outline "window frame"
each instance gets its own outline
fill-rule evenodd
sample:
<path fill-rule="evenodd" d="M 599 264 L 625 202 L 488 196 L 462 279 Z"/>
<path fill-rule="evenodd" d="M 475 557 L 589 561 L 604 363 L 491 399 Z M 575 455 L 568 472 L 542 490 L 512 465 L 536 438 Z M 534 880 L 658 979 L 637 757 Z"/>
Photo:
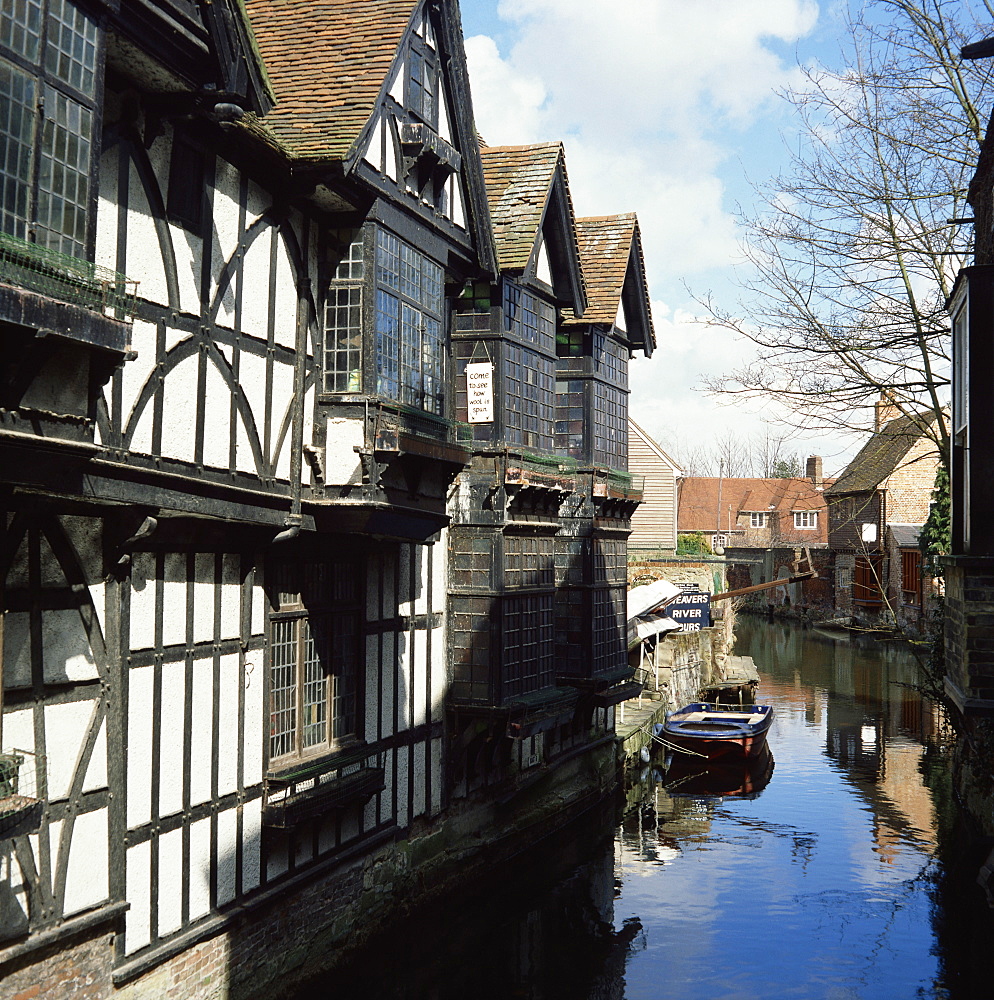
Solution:
<path fill-rule="evenodd" d="M 354 744 L 359 740 L 363 716 L 361 683 L 362 665 L 362 591 L 359 583 L 364 577 L 360 557 L 350 554 L 335 558 L 318 556 L 309 560 L 302 555 L 272 564 L 267 575 L 273 582 L 267 618 L 267 710 L 268 718 L 267 759 L 270 769 L 280 770 Z M 316 680 L 307 676 L 309 642 L 312 646 L 322 674 L 318 682 L 324 688 L 320 699 L 306 700 L 306 688 Z M 308 739 L 305 729 L 320 724 L 325 730 L 317 739 Z M 284 684 L 279 672 L 292 667 L 291 684 Z M 320 707 L 317 718 L 308 723 L 305 710 Z M 279 657 L 279 649 L 292 650 L 292 662 Z M 280 692 L 292 690 L 292 703 L 279 698 Z M 290 725 L 278 722 L 290 715 Z M 335 645 L 338 636 L 344 640 L 340 648 Z M 299 590 L 283 589 L 297 583 Z M 287 637 L 280 642 L 281 631 Z"/>
<path fill-rule="evenodd" d="M 793 523 L 795 530 L 817 530 L 818 526 L 818 510 L 806 510 L 804 511 L 793 511 Z"/>
<path fill-rule="evenodd" d="M 769 512 L 767 511 L 750 511 L 750 528 L 764 528 L 768 526 Z"/>
<path fill-rule="evenodd" d="M 15 73 L 28 82 L 31 92 L 24 104 L 25 171 L 20 184 L 27 202 L 21 217 L 0 205 L 0 229 L 13 236 L 82 260 L 93 261 L 99 188 L 97 173 L 100 151 L 105 36 L 98 20 L 82 5 L 69 0 L 30 0 L 39 12 L 36 52 L 18 50 L 0 41 L 0 69 L 8 67 L 8 78 L 13 81 Z M 57 19 L 69 9 L 86 31 L 73 36 L 71 48 L 56 47 L 54 28 L 68 23 Z M 67 205 L 70 215 L 82 219 L 75 227 L 65 225 Z M 82 61 L 74 57 L 80 37 L 86 56 Z M 52 111 L 53 105 L 64 106 L 65 120 L 61 121 Z M 46 225 L 56 213 L 62 213 L 62 226 Z M 13 141 L 15 131 L 4 123 L 8 141 Z M 88 135 L 84 131 L 80 142 L 82 121 L 88 121 Z M 46 199 L 50 204 L 43 217 Z"/>

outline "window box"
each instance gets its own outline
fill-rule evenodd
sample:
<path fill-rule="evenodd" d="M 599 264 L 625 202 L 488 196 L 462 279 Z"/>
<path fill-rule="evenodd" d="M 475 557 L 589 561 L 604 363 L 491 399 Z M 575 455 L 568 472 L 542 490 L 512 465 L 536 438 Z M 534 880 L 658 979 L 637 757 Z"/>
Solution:
<path fill-rule="evenodd" d="M 40 824 L 44 804 L 37 796 L 40 772 L 44 765 L 44 758 L 24 750 L 14 749 L 0 753 L 0 837 L 5 839 L 37 830 Z"/>

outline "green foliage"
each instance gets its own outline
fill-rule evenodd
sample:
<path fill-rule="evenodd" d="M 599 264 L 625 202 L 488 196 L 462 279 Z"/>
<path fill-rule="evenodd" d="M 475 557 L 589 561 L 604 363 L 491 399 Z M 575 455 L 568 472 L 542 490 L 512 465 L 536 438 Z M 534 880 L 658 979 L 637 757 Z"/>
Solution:
<path fill-rule="evenodd" d="M 950 499 L 948 470 L 944 464 L 940 464 L 936 476 L 929 516 L 919 535 L 919 547 L 922 554 L 923 572 L 935 577 L 942 577 L 942 568 L 938 561 L 939 556 L 948 553 L 950 546 Z"/>
<path fill-rule="evenodd" d="M 771 471 L 771 478 L 800 478 L 803 474 L 802 466 L 799 459 L 795 454 L 784 458 L 777 459 L 773 464 Z"/>
<path fill-rule="evenodd" d="M 713 550 L 710 544 L 701 532 L 695 532 L 691 533 L 682 533 L 678 535 L 677 544 L 677 554 L 714 555 Z"/>

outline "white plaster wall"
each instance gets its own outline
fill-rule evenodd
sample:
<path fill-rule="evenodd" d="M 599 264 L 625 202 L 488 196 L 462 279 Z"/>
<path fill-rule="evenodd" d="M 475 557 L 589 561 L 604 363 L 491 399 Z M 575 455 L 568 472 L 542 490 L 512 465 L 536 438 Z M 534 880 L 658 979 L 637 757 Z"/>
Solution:
<path fill-rule="evenodd" d="M 224 655 L 220 661 L 219 715 L 221 721 L 218 746 L 216 750 L 218 761 L 218 794 L 222 796 L 237 790 L 238 710 L 238 687 L 240 676 L 238 653 Z"/>
<path fill-rule="evenodd" d="M 198 383 L 199 352 L 195 352 L 170 369 L 163 382 L 163 417 L 162 456 L 193 463 L 195 454 Z"/>
<path fill-rule="evenodd" d="M 167 553 L 164 560 L 163 583 L 163 606 L 162 641 L 164 645 L 185 645 L 187 636 L 187 605 L 186 598 L 187 576 L 186 553 Z"/>
<path fill-rule="evenodd" d="M 276 264 L 277 273 L 275 291 L 276 304 L 274 337 L 277 344 L 295 351 L 296 341 L 296 329 L 297 295 L 295 273 L 287 250 L 281 237 L 277 247 Z M 299 226 L 294 226 L 298 237 L 299 237 Z"/>
<path fill-rule="evenodd" d="M 177 829 L 159 836 L 158 922 L 158 930 L 160 936 L 175 932 L 182 927 L 183 872 L 182 829 Z"/>
<path fill-rule="evenodd" d="M 74 609 L 42 611 L 43 670 L 46 683 L 54 684 L 98 679 L 99 674 L 79 612 Z"/>
<path fill-rule="evenodd" d="M 213 748 L 213 659 L 195 660 L 193 668 L 191 735 L 191 765 L 190 800 L 193 805 L 208 801 L 211 796 L 211 768 Z"/>
<path fill-rule="evenodd" d="M 182 811 L 183 805 L 183 751 L 185 684 L 185 664 L 181 662 L 163 663 L 161 670 L 161 702 L 159 758 L 159 816 L 165 816 Z"/>
<path fill-rule="evenodd" d="M 239 383 L 253 416 L 255 431 L 261 443 L 263 432 L 266 408 L 266 363 L 264 357 L 247 351 L 241 352 Z M 255 461 L 243 423 L 240 417 L 239 422 L 236 458 L 236 465 L 239 470 L 252 473 L 256 473 Z"/>
<path fill-rule="evenodd" d="M 35 741 L 33 721 L 33 712 L 31 708 L 6 712 L 3 716 L 2 722 L 3 744 L 4 748 L 17 748 L 33 754 L 35 747 Z"/>
<path fill-rule="evenodd" d="M 355 448 L 363 446 L 363 429 L 360 423 L 354 420 L 332 418 L 327 420 L 326 431 L 325 472 L 326 482 L 331 485 L 358 484 L 361 480 L 361 461 Z"/>
<path fill-rule="evenodd" d="M 381 117 L 377 114 L 370 131 L 370 138 L 363 156 L 363 159 L 377 170 L 382 172 L 382 158 L 383 154 L 382 131 L 383 127 Z"/>
<path fill-rule="evenodd" d="M 154 556 L 150 553 L 137 552 L 132 555 L 129 634 L 130 649 L 135 650 L 151 648 L 155 645 L 155 597 L 156 589 Z"/>
<path fill-rule="evenodd" d="M 239 228 L 239 172 L 225 160 L 218 158 L 216 162 L 213 221 L 215 245 L 213 262 L 211 295 L 213 304 L 220 289 L 219 282 L 224 266 L 236 253 L 241 234 Z M 217 313 L 217 322 L 230 327 L 234 326 L 235 280 L 231 280 L 223 292 Z"/>
<path fill-rule="evenodd" d="M 13 689 L 31 686 L 31 656 L 30 617 L 27 612 L 6 612 L 4 616 L 3 643 L 3 682 L 5 687 Z"/>
<path fill-rule="evenodd" d="M 431 637 L 431 690 L 430 695 L 434 718 L 439 718 L 444 711 L 444 705 L 449 685 L 448 672 L 447 639 L 447 630 L 444 625 L 432 630 Z"/>
<path fill-rule="evenodd" d="M 365 699 L 365 738 L 369 743 L 377 740 L 377 722 L 380 709 L 379 698 L 378 670 L 377 666 L 378 658 L 378 637 L 368 636 L 366 642 Z"/>
<path fill-rule="evenodd" d="M 211 553 L 198 553 L 195 557 L 195 579 L 193 585 L 194 596 L 193 601 L 193 638 L 195 643 L 213 642 L 215 631 L 215 555 Z"/>
<path fill-rule="evenodd" d="M 242 890 L 247 893 L 258 887 L 261 875 L 262 806 L 262 799 L 256 799 L 244 804 L 242 812 L 243 848 L 242 861 Z"/>
<path fill-rule="evenodd" d="M 266 722 L 263 709 L 264 671 L 264 656 L 262 650 L 252 650 L 245 654 L 242 681 L 245 687 L 244 696 L 245 713 L 244 730 L 243 764 L 244 768 L 243 781 L 244 785 L 252 785 L 261 781 L 263 776 L 263 752 L 264 742 L 267 737 L 265 729 Z"/>
<path fill-rule="evenodd" d="M 399 548 L 397 592 L 398 604 L 396 614 L 403 616 L 408 616 L 414 614 L 414 604 L 412 598 L 412 586 L 410 545 L 402 544 Z"/>
<path fill-rule="evenodd" d="M 409 682 L 413 689 L 413 711 L 412 726 L 418 726 L 427 722 L 428 690 L 428 677 L 427 673 L 428 657 L 427 630 L 419 629 L 414 632 L 413 652 L 410 670 Z"/>
<path fill-rule="evenodd" d="M 233 554 L 224 554 L 222 565 L 222 585 L 220 611 L 220 639 L 238 638 L 240 634 L 241 588 L 240 581 L 240 561 L 238 556 Z"/>
<path fill-rule="evenodd" d="M 106 719 L 101 724 L 96 738 L 88 767 L 84 779 L 82 789 L 84 793 L 108 787 L 107 770 L 107 764 Z"/>
<path fill-rule="evenodd" d="M 231 389 L 218 369 L 215 359 L 208 356 L 206 367 L 205 394 L 203 402 L 205 410 L 205 421 L 203 459 L 206 466 L 225 470 L 229 464 L 231 409 Z"/>
<path fill-rule="evenodd" d="M 210 873 L 211 819 L 207 817 L 190 825 L 189 913 L 191 921 L 208 913 L 210 909 Z"/>
<path fill-rule="evenodd" d="M 410 705 L 410 698 L 412 666 L 411 661 L 412 652 L 409 635 L 405 633 L 401 633 L 396 636 L 397 652 L 396 665 L 400 678 L 399 690 L 400 694 L 400 702 L 398 706 L 397 718 L 398 732 L 411 728 Z"/>
<path fill-rule="evenodd" d="M 81 814 L 76 817 L 71 837 L 66 879 L 65 912 L 66 917 L 103 902 L 109 898 L 108 864 L 108 840 L 109 834 L 107 810 L 98 810 L 93 812 Z"/>
<path fill-rule="evenodd" d="M 385 682 L 379 698 L 382 736 L 388 737 L 394 734 L 392 718 L 393 712 L 393 685 L 391 679 L 397 654 L 396 648 L 399 638 L 394 634 L 388 633 L 383 635 L 383 652 L 384 676 Z"/>
<path fill-rule="evenodd" d="M 151 665 L 129 669 L 128 674 L 129 696 L 128 707 L 127 826 L 133 828 L 149 821 L 151 816 L 152 748 L 153 693 L 154 669 Z"/>
<path fill-rule="evenodd" d="M 444 614 L 447 608 L 448 562 L 446 558 L 449 542 L 447 529 L 443 529 L 438 540 L 431 548 L 431 569 L 432 601 L 431 612 L 437 614 Z"/>
<path fill-rule="evenodd" d="M 242 330 L 263 341 L 267 340 L 269 302 L 271 235 L 271 227 L 264 226 L 248 247 L 244 256 L 243 267 Z"/>
<path fill-rule="evenodd" d="M 128 200 L 126 258 L 123 270 L 130 279 L 139 281 L 139 296 L 144 299 L 163 304 L 168 302 L 167 284 L 161 249 L 150 207 L 141 182 L 140 176 L 132 162 L 129 169 L 129 189 Z"/>
<path fill-rule="evenodd" d="M 126 361 L 122 367 L 122 420 L 125 427 L 129 426 L 141 391 L 154 369 L 156 358 L 156 325 L 137 318 L 133 323 L 131 341 L 132 349 L 138 353 L 137 359 Z M 137 432 L 131 446 L 134 451 L 148 454 L 151 450 L 151 422 L 149 419 L 146 434 L 139 444 Z M 109 387 L 105 387 L 104 392 L 106 397 Z"/>
<path fill-rule="evenodd" d="M 117 225 L 120 200 L 117 187 L 120 146 L 114 146 L 100 158 L 95 253 L 95 263 L 113 270 L 117 270 Z"/>
<path fill-rule="evenodd" d="M 431 610 L 429 606 L 428 582 L 429 574 L 429 555 L 430 547 L 426 545 L 414 545 L 415 559 L 414 563 L 416 578 L 412 583 L 414 591 L 414 608 L 413 613 L 417 615 L 425 615 Z"/>
<path fill-rule="evenodd" d="M 76 768 L 77 760 L 90 726 L 97 703 L 92 700 L 72 703 L 46 705 L 44 712 L 49 800 L 67 798 Z M 7 725 L 5 720 L 4 740 L 8 741 Z"/>
<path fill-rule="evenodd" d="M 222 905 L 233 900 L 235 893 L 236 850 L 237 842 L 237 814 L 235 809 L 229 809 L 219 813 L 217 819 L 218 841 L 217 874 L 217 905 Z"/>
<path fill-rule="evenodd" d="M 294 390 L 294 373 L 292 365 L 277 363 L 273 365 L 272 388 L 274 422 L 271 445 L 273 453 L 270 457 L 278 478 L 285 480 L 290 479 L 290 463 L 292 424 L 287 418 L 291 416 Z"/>
<path fill-rule="evenodd" d="M 128 849 L 126 853 L 126 895 L 129 907 L 125 915 L 125 951 L 128 955 L 150 943 L 151 881 L 150 867 L 151 847 L 150 842 L 145 842 Z"/>

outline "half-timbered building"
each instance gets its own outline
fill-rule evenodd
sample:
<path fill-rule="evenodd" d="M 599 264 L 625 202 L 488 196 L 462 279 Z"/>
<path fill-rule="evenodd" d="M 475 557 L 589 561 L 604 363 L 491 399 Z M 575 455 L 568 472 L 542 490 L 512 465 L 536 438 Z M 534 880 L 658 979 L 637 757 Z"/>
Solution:
<path fill-rule="evenodd" d="M 565 762 L 611 739 L 614 702 L 625 695 L 624 542 L 638 493 L 623 472 L 627 356 L 653 347 L 636 223 L 625 220 L 613 315 L 583 318 L 594 252 L 578 244 L 561 145 L 482 151 L 475 131 L 456 0 L 27 0 L 0 10 L 0 83 L 11 111 L 3 122 L 9 166 L 0 186 L 0 526 L 0 671 L 0 971 L 14 987 L 68 996 L 196 996 L 256 990 L 370 929 L 449 844 L 437 836 L 457 800 L 508 801 L 530 767 Z M 612 420 L 573 448 L 556 434 L 565 372 L 585 383 L 585 421 L 610 397 Z M 469 406 L 466 367 L 491 366 L 490 415 Z M 509 828 L 504 815 L 485 834 L 496 840 Z M 395 845 L 418 840 L 417 861 Z M 193 952 L 204 981 L 188 976 Z"/>

